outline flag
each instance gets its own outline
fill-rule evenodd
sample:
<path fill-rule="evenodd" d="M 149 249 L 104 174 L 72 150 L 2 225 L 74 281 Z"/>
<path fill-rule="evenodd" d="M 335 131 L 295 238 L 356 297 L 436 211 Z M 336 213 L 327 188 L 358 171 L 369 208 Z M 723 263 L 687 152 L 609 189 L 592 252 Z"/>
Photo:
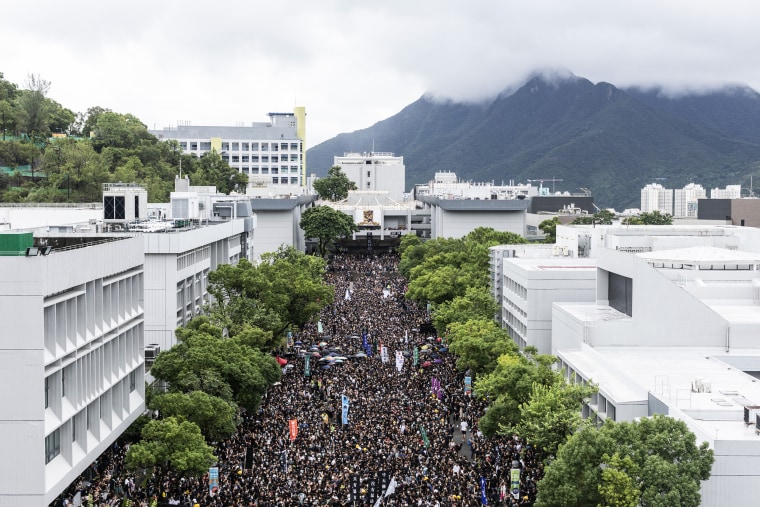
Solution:
<path fill-rule="evenodd" d="M 405 338 L 404 340 L 405 344 L 408 344 L 408 330 L 405 330 Z"/>
<path fill-rule="evenodd" d="M 419 351 L 417 347 L 415 347 L 413 351 L 413 363 L 415 367 L 418 365 L 419 357 Z"/>
<path fill-rule="evenodd" d="M 349 399 L 346 395 L 342 395 L 341 397 L 342 403 L 342 424 L 347 426 L 348 422 L 349 400 Z"/>
<path fill-rule="evenodd" d="M 379 507 L 384 499 L 394 494 L 397 484 L 397 482 L 394 475 L 391 479 L 384 493 L 380 496 L 377 499 L 373 505 L 373 507 Z"/>
<path fill-rule="evenodd" d="M 298 432 L 298 424 L 297 419 L 292 419 L 290 420 L 289 421 L 289 429 L 290 439 L 291 441 L 296 439 Z"/>
<path fill-rule="evenodd" d="M 488 502 L 486 490 L 486 480 L 484 477 L 480 477 L 481 500 L 482 505 L 488 505 Z"/>
<path fill-rule="evenodd" d="M 289 348 L 293 346 L 294 345 L 293 336 L 291 331 L 288 331 L 287 334 L 287 347 Z"/>
<path fill-rule="evenodd" d="M 310 358 L 311 356 L 307 354 L 305 357 L 305 361 L 304 374 L 305 378 L 310 376 Z"/>
<path fill-rule="evenodd" d="M 319 333 L 323 333 L 323 326 L 321 320 L 319 320 L 318 323 L 318 331 Z"/>
<path fill-rule="evenodd" d="M 470 395 L 472 392 L 472 381 L 471 377 L 467 376 L 464 380 L 464 389 L 465 395 Z"/>
<path fill-rule="evenodd" d="M 218 492 L 219 486 L 219 471 L 218 467 L 210 467 L 209 470 L 209 476 L 208 480 L 209 494 L 214 495 Z"/>
<path fill-rule="evenodd" d="M 426 448 L 430 445 L 428 437 L 426 432 L 424 428 L 420 424 L 420 431 L 424 444 Z"/>
<path fill-rule="evenodd" d="M 381 353 L 381 358 L 383 363 L 388 363 L 389 361 L 389 356 L 387 347 L 380 345 Z"/>
<path fill-rule="evenodd" d="M 402 351 L 396 351 L 395 354 L 396 364 L 397 370 L 399 373 L 402 371 L 404 363 L 404 357 Z"/>
<path fill-rule="evenodd" d="M 344 299 L 347 300 L 351 300 L 351 295 L 349 290 L 347 289 L 345 293 Z"/>
<path fill-rule="evenodd" d="M 512 495 L 515 499 L 519 499 L 520 474 L 520 469 L 516 468 L 512 468 L 510 471 L 510 487 Z"/>

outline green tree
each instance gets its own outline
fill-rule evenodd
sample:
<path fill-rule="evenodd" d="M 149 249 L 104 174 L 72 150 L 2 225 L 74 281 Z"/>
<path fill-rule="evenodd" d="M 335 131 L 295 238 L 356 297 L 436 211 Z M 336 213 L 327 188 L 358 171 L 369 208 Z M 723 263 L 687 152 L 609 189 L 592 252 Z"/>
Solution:
<path fill-rule="evenodd" d="M 13 101 L 18 91 L 17 87 L 15 84 L 8 81 L 4 78 L 4 74 L 0 71 L 0 100 L 5 100 L 9 102 Z"/>
<path fill-rule="evenodd" d="M 487 266 L 488 260 L 488 251 L 486 247 L 477 243 L 461 242 L 462 250 L 454 252 L 440 253 L 427 258 L 419 265 L 412 269 L 406 297 L 419 302 L 429 302 L 439 304 L 465 294 L 468 288 L 488 286 L 489 278 Z"/>
<path fill-rule="evenodd" d="M 198 390 L 236 404 L 249 411 L 255 411 L 267 389 L 280 379 L 281 373 L 279 366 L 273 357 L 258 350 L 245 345 L 235 338 L 224 338 L 220 329 L 212 326 L 205 317 L 197 317 L 187 326 L 176 330 L 179 343 L 170 349 L 159 354 L 151 370 L 151 374 L 156 378 L 168 382 L 170 392 L 187 393 Z"/>
<path fill-rule="evenodd" d="M 497 325 L 492 317 L 487 319 L 472 319 L 463 323 L 453 322 L 449 327 L 449 333 L 448 340 L 450 351 L 458 356 L 456 364 L 460 371 L 470 370 L 475 374 L 482 374 L 489 373 L 495 369 L 499 357 L 505 354 L 516 354 L 518 349 L 516 345 L 509 337 L 506 332 Z"/>
<path fill-rule="evenodd" d="M 17 110 L 17 118 L 19 129 L 27 134 L 33 139 L 44 139 L 49 135 L 50 131 L 48 122 L 51 108 L 50 104 L 46 97 L 50 87 L 50 82 L 43 79 L 38 74 L 29 74 L 27 77 L 26 88 L 19 93 L 16 100 Z"/>
<path fill-rule="evenodd" d="M 640 500 L 641 492 L 634 478 L 638 476 L 637 468 L 630 457 L 621 458 L 617 453 L 611 457 L 606 454 L 602 457 L 603 463 L 602 467 L 601 482 L 598 486 L 599 493 L 603 499 L 603 503 L 596 507 L 638 507 Z"/>
<path fill-rule="evenodd" d="M 499 357 L 495 369 L 489 373 L 480 377 L 475 381 L 474 390 L 478 397 L 487 397 L 490 401 L 489 408 L 479 422 L 479 427 L 486 436 L 510 433 L 514 427 L 520 423 L 520 405 L 529 403 L 535 384 L 547 386 L 564 381 L 560 374 L 552 369 L 552 365 L 556 362 L 556 358 L 549 355 L 537 354 L 527 347 L 521 354 L 505 354 Z"/>
<path fill-rule="evenodd" d="M 8 100 L 0 100 L 0 128 L 2 131 L 2 140 L 6 141 L 6 135 L 14 131 L 16 124 L 16 112 L 11 104 Z"/>
<path fill-rule="evenodd" d="M 561 381 L 546 385 L 535 382 L 529 401 L 520 405 L 520 422 L 515 428 L 515 433 L 525 438 L 545 457 L 555 456 L 560 445 L 564 444 L 571 435 L 581 427 L 582 423 L 581 413 L 582 403 L 598 390 L 595 386 L 578 384 L 568 384 Z"/>
<path fill-rule="evenodd" d="M 201 391 L 192 391 L 188 393 L 166 393 L 158 395 L 152 398 L 149 406 L 150 410 L 159 410 L 163 417 L 175 417 L 181 420 L 186 420 L 196 424 L 209 442 L 219 441 L 234 434 L 236 430 L 235 419 L 237 407 L 229 402 Z"/>
<path fill-rule="evenodd" d="M 137 149 L 142 141 L 151 141 L 156 144 L 158 140 L 147 131 L 147 126 L 142 123 L 138 118 L 130 114 L 120 114 L 108 111 L 98 114 L 94 130 L 94 136 L 92 140 L 93 146 L 97 152 L 101 152 L 106 148 Z"/>
<path fill-rule="evenodd" d="M 152 468 L 158 470 L 159 484 L 163 484 L 163 479 L 168 472 L 182 476 L 201 477 L 217 460 L 213 453 L 213 448 L 207 444 L 197 424 L 172 417 L 159 420 L 153 420 L 147 423 L 141 433 L 141 441 L 130 446 L 125 458 L 125 462 L 127 469 L 134 471 L 144 468 Z"/>
<path fill-rule="evenodd" d="M 340 166 L 333 166 L 328 171 L 328 176 L 317 180 L 313 183 L 314 188 L 323 200 L 338 201 L 346 199 L 348 195 L 348 191 L 357 189 L 355 183 L 348 178 L 342 170 Z"/>
<path fill-rule="evenodd" d="M 555 216 L 553 218 L 544 220 L 539 224 L 538 228 L 545 234 L 544 243 L 556 243 L 556 226 L 560 223 L 559 218 Z"/>
<path fill-rule="evenodd" d="M 614 422 L 609 420 L 600 428 L 585 426 L 571 436 L 559 450 L 556 459 L 546 468 L 544 477 L 538 484 L 537 507 L 559 505 L 579 507 L 604 504 L 606 498 L 617 497 L 619 492 L 626 492 L 624 477 L 608 472 L 605 480 L 603 473 L 611 468 L 621 471 L 630 477 L 633 485 L 622 497 L 622 503 L 638 489 L 641 494 L 637 505 L 644 507 L 663 507 L 673 505 L 695 507 L 700 504 L 700 482 L 709 477 L 714 457 L 706 442 L 697 446 L 695 436 L 683 422 L 667 416 L 656 415 L 636 422 Z"/>
<path fill-rule="evenodd" d="M 522 244 L 526 243 L 525 238 L 515 233 L 504 231 L 498 231 L 489 227 L 478 227 L 467 234 L 464 238 L 466 242 L 474 242 L 488 247 L 507 244 Z"/>
<path fill-rule="evenodd" d="M 56 133 L 70 134 L 76 119 L 75 112 L 63 107 L 57 102 L 51 99 L 47 99 L 49 112 L 48 128 L 51 132 Z"/>
<path fill-rule="evenodd" d="M 230 167 L 228 163 L 222 158 L 220 154 L 213 150 L 202 155 L 194 166 L 194 171 L 190 176 L 191 184 L 197 186 L 215 186 L 218 192 L 228 194 L 237 186 L 241 185 L 244 181 L 247 185 L 247 179 L 241 179 L 238 175 L 237 169 Z"/>
<path fill-rule="evenodd" d="M 672 225 L 673 221 L 673 216 L 667 213 L 663 214 L 658 210 L 650 212 L 642 212 L 636 217 L 630 217 L 624 220 L 623 223 L 629 225 Z"/>
<path fill-rule="evenodd" d="M 439 335 L 445 334 L 450 324 L 454 322 L 458 322 L 462 323 L 472 319 L 492 319 L 499 309 L 497 302 L 495 301 L 488 288 L 480 286 L 467 288 L 463 296 L 456 296 L 451 300 L 445 301 L 436 306 L 433 313 L 433 321 Z"/>
<path fill-rule="evenodd" d="M 306 209 L 303 213 L 299 225 L 307 238 L 317 238 L 318 242 L 318 251 L 320 256 L 324 256 L 330 244 L 336 239 L 348 236 L 358 229 L 351 216 L 327 206 L 316 206 Z"/>

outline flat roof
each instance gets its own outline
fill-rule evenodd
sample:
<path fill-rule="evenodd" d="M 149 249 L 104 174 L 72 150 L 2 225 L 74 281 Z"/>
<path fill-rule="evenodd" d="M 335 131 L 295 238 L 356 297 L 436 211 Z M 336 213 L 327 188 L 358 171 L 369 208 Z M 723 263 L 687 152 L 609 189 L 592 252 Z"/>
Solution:
<path fill-rule="evenodd" d="M 648 399 L 649 391 L 672 407 L 684 413 L 706 434 L 716 436 L 723 440 L 760 439 L 755 433 L 753 426 L 747 427 L 743 421 L 744 405 L 760 405 L 760 380 L 733 366 L 733 362 L 760 366 L 760 349 L 736 349 L 728 352 L 723 348 L 657 347 L 590 347 L 584 344 L 580 350 L 560 351 L 559 355 L 575 368 L 594 381 L 604 385 L 604 389 L 617 401 L 622 403 Z M 692 392 L 692 383 L 698 380 L 709 386 L 709 392 Z"/>

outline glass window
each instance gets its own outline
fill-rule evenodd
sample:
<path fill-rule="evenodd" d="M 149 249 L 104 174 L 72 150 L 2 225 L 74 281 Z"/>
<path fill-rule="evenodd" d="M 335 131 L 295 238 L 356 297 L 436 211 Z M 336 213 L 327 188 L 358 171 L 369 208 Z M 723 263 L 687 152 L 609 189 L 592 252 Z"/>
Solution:
<path fill-rule="evenodd" d="M 201 142 L 200 145 L 201 152 L 202 151 L 206 152 L 211 150 L 211 143 L 209 142 Z"/>
<path fill-rule="evenodd" d="M 45 452 L 46 464 L 53 460 L 53 459 L 60 454 L 60 429 L 58 429 L 46 437 L 45 442 Z"/>
<path fill-rule="evenodd" d="M 221 150 L 224 151 L 229 151 L 229 142 L 223 142 L 221 145 Z"/>
<path fill-rule="evenodd" d="M 247 142 L 245 142 L 241 144 L 241 151 L 249 151 L 250 147 L 250 144 Z"/>
<path fill-rule="evenodd" d="M 232 145 L 232 151 L 239 151 L 239 143 L 237 142 L 233 142 Z"/>
<path fill-rule="evenodd" d="M 259 143 L 251 143 L 251 151 L 259 151 L 260 147 L 259 148 Z"/>
<path fill-rule="evenodd" d="M 130 374 L 129 378 L 130 386 L 130 392 L 134 392 L 136 388 L 136 373 L 137 372 L 133 371 Z"/>
<path fill-rule="evenodd" d="M 261 150 L 259 151 L 269 151 L 269 144 L 267 143 L 261 143 Z"/>
<path fill-rule="evenodd" d="M 271 162 L 274 163 L 278 163 L 279 161 L 279 160 L 278 156 L 274 155 L 271 158 Z"/>
<path fill-rule="evenodd" d="M 45 394 L 45 408 L 49 408 L 49 394 L 50 388 L 49 381 L 49 377 L 46 377 L 45 380 L 44 384 Z"/>

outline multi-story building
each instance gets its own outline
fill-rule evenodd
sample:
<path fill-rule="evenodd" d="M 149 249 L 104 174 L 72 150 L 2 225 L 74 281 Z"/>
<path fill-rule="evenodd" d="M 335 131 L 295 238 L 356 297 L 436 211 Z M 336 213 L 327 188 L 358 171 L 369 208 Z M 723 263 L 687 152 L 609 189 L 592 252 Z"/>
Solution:
<path fill-rule="evenodd" d="M 345 153 L 342 157 L 334 156 L 334 166 L 339 166 L 349 179 L 355 183 L 358 191 L 387 191 L 390 199 L 399 202 L 404 201 L 405 185 L 405 168 L 403 157 L 396 157 L 393 153 L 383 152 L 366 152 L 362 153 Z"/>
<path fill-rule="evenodd" d="M 724 189 L 716 188 L 711 189 L 710 196 L 711 199 L 739 199 L 741 196 L 741 185 L 727 185 Z"/>
<path fill-rule="evenodd" d="M 677 218 L 688 217 L 697 217 L 698 205 L 698 200 L 706 198 L 706 190 L 699 184 L 690 183 L 683 188 L 674 190 L 674 196 L 673 217 Z"/>
<path fill-rule="evenodd" d="M 550 258 L 540 261 L 505 256 L 502 265 L 503 289 L 502 316 L 509 312 L 526 327 L 527 337 L 515 326 L 508 327 L 521 345 L 535 344 L 557 356 L 569 381 L 595 383 L 600 389 L 583 408 L 584 415 L 601 424 L 604 420 L 627 421 L 662 413 L 683 420 L 701 443 L 706 441 L 715 454 L 712 477 L 701 485 L 702 506 L 745 504 L 756 495 L 760 466 L 760 421 L 757 417 L 760 393 L 756 372 L 760 371 L 760 350 L 756 338 L 760 330 L 760 290 L 760 232 L 756 228 L 725 226 L 557 226 L 557 248 L 576 255 L 582 242 L 588 265 L 576 268 Z M 549 334 L 530 336 L 531 325 L 540 331 L 548 311 Z M 535 276 L 543 265 L 555 267 L 554 273 L 542 279 Z"/>
<path fill-rule="evenodd" d="M 645 186 L 641 191 L 641 212 L 652 213 L 650 212 L 658 211 L 663 214 L 673 214 L 673 189 L 666 189 L 661 184 L 653 183 Z"/>
<path fill-rule="evenodd" d="M 290 187 L 293 193 L 301 193 L 306 181 L 305 136 L 305 107 L 296 107 L 293 113 L 269 113 L 270 122 L 254 122 L 249 126 L 194 126 L 183 124 L 150 132 L 163 140 L 176 140 L 183 152 L 200 156 L 213 150 L 220 154 L 223 159 L 240 172 L 249 175 L 250 184 L 259 184 L 263 181 L 281 187 Z"/>
<path fill-rule="evenodd" d="M 32 233 L 0 232 L 0 311 L 4 328 L 0 344 L 0 369 L 4 387 L 0 415 L 1 428 L 0 435 L 0 505 L 37 506 L 49 504 L 127 428 L 144 410 L 144 312 L 143 305 L 144 267 L 143 241 L 139 237 L 103 235 L 88 237 L 33 237 Z M 64 246 L 51 250 L 47 244 L 53 240 Z"/>

